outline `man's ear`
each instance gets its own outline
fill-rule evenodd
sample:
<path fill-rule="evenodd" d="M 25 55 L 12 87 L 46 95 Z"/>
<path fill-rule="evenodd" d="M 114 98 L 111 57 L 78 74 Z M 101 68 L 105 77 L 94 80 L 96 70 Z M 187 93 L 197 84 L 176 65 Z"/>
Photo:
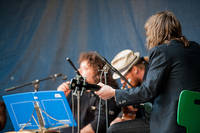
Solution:
<path fill-rule="evenodd" d="M 138 68 L 135 66 L 133 66 L 133 69 L 132 67 L 134 74 L 138 74 Z"/>

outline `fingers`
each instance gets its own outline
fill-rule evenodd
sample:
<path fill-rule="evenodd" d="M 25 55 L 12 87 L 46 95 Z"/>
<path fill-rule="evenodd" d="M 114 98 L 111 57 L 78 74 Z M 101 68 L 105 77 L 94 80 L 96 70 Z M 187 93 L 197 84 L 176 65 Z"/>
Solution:
<path fill-rule="evenodd" d="M 65 82 L 61 84 L 57 89 L 59 91 L 65 91 L 69 89 L 69 86 L 70 82 Z"/>
<path fill-rule="evenodd" d="M 108 99 L 112 98 L 115 94 L 115 90 L 111 87 L 107 85 L 105 85 L 102 83 L 97 84 L 100 85 L 102 88 L 98 91 L 95 92 L 95 94 L 96 94 L 101 98 L 105 100 Z"/>
<path fill-rule="evenodd" d="M 98 85 L 102 87 L 104 86 L 104 84 L 100 82 L 96 85 Z"/>
<path fill-rule="evenodd" d="M 100 82 L 96 85 L 99 85 L 101 88 L 99 91 L 95 91 L 95 95 L 96 94 L 100 96 L 103 92 L 103 88 L 102 88 L 104 85 L 104 84 Z"/>
<path fill-rule="evenodd" d="M 112 121 L 110 125 L 112 125 L 119 122 L 122 122 L 122 119 L 118 117 L 116 118 Z"/>
<path fill-rule="evenodd" d="M 95 94 L 99 96 L 101 99 L 106 100 L 107 99 L 105 95 L 106 94 L 104 90 L 104 88 L 99 89 L 101 90 L 95 92 Z"/>
<path fill-rule="evenodd" d="M 67 95 L 72 91 L 69 89 L 70 81 L 68 81 L 63 83 L 57 88 L 57 91 L 63 91 L 65 95 L 65 96 L 69 96 Z"/>

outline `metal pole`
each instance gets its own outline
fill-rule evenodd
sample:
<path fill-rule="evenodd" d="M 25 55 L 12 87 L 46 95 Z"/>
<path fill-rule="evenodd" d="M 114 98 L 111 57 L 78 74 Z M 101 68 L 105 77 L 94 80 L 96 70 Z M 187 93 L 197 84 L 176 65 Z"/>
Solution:
<path fill-rule="evenodd" d="M 77 93 L 77 114 L 78 128 L 77 133 L 80 133 L 80 90 L 78 90 Z"/>

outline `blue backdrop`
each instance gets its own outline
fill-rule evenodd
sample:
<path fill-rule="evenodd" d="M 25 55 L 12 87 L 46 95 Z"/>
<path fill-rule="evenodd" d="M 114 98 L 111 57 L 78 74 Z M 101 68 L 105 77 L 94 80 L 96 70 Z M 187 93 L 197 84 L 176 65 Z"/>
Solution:
<path fill-rule="evenodd" d="M 62 73 L 68 76 L 69 81 L 75 75 L 74 71 L 65 59 L 67 56 L 77 65 L 77 60 L 80 52 L 95 50 L 96 51 L 108 59 L 109 62 L 119 51 L 127 48 L 138 51 L 143 55 L 147 55 L 147 51 L 145 47 L 145 40 L 144 23 L 151 15 L 163 10 L 169 10 L 173 12 L 181 22 L 184 35 L 190 40 L 199 42 L 200 30 L 200 13 L 199 9 L 200 1 L 196 0 L 112 0 L 1 0 L 0 3 L 0 96 L 1 94 L 0 100 L 2 100 L 2 96 L 15 93 L 33 91 L 33 86 L 26 87 L 10 92 L 5 92 L 4 89 L 32 81 L 32 80 L 44 78 L 55 73 Z M 40 90 L 55 90 L 59 84 L 64 81 L 60 79 L 55 81 L 46 81 L 40 83 Z M 9 131 L 13 129 L 9 120 L 4 131 Z"/>

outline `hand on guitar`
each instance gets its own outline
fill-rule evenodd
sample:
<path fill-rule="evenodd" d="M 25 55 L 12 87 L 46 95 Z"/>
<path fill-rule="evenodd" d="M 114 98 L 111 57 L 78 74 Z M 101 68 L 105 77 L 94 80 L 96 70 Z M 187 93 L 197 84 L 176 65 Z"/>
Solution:
<path fill-rule="evenodd" d="M 126 106 L 128 107 L 123 107 L 122 111 L 123 111 L 122 117 L 118 117 L 113 120 L 110 124 L 110 126 L 116 123 L 117 123 L 129 120 L 134 120 L 136 117 L 136 113 L 138 110 L 139 109 L 132 107 L 134 106 Z"/>
<path fill-rule="evenodd" d="M 136 117 L 136 113 L 138 110 L 139 109 L 132 107 L 134 106 L 125 106 L 127 107 L 123 107 L 122 111 L 123 111 L 122 119 L 125 120 L 134 120 Z"/>
<path fill-rule="evenodd" d="M 118 117 L 114 119 L 110 124 L 110 126 L 116 123 L 121 122 L 124 120 L 120 117 Z"/>

